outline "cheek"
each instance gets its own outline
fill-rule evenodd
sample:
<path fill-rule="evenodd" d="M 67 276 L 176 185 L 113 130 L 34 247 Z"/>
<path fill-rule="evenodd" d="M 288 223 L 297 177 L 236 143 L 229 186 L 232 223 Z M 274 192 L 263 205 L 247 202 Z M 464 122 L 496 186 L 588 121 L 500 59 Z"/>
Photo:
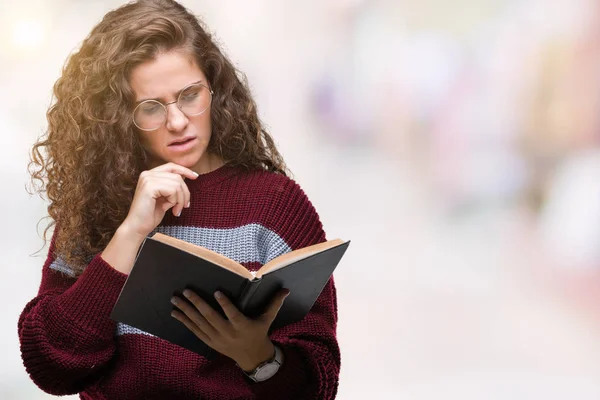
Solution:
<path fill-rule="evenodd" d="M 190 121 L 194 126 L 197 132 L 201 138 L 208 140 L 211 135 L 211 119 L 210 114 L 205 115 L 203 114 L 196 117 Z"/>

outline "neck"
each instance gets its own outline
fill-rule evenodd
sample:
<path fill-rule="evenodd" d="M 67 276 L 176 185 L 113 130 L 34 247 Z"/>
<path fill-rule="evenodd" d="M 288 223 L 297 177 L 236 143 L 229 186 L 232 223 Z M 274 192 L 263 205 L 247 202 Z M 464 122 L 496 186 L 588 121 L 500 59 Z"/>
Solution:
<path fill-rule="evenodd" d="M 200 160 L 195 166 L 190 168 L 193 171 L 199 174 L 205 174 L 213 171 L 219 168 L 226 163 L 218 156 L 210 153 L 205 156 L 205 158 Z"/>

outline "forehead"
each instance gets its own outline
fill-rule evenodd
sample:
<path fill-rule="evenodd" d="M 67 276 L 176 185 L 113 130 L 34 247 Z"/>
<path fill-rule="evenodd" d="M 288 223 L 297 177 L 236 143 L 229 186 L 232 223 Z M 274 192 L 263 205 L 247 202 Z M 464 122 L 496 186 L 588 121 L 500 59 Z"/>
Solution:
<path fill-rule="evenodd" d="M 205 76 L 193 58 L 189 55 L 180 51 L 169 51 L 171 52 L 161 53 L 156 57 L 137 66 L 132 71 L 130 77 L 130 84 L 136 96 L 136 100 L 144 98 L 163 98 L 168 99 L 184 87 L 192 82 L 201 81 L 206 82 Z"/>

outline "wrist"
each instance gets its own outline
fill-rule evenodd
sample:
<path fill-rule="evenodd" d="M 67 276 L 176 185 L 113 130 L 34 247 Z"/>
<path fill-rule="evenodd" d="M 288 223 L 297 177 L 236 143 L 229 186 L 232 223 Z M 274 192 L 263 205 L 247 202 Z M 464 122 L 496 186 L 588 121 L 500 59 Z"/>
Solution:
<path fill-rule="evenodd" d="M 132 228 L 130 224 L 125 219 L 115 232 L 115 236 L 119 236 L 123 238 L 126 238 L 132 242 L 136 242 L 140 244 L 146 239 L 147 235 L 139 233 L 136 229 Z"/>
<path fill-rule="evenodd" d="M 132 268 L 138 251 L 145 238 L 131 232 L 126 225 L 121 225 L 115 232 L 111 240 L 102 253 L 102 258 L 117 271 L 128 275 Z"/>
<path fill-rule="evenodd" d="M 242 357 L 235 360 L 237 364 L 243 371 L 247 372 L 251 372 L 255 370 L 258 366 L 265 362 L 270 360 L 274 358 L 275 353 L 275 349 L 274 344 L 268 339 L 263 345 L 255 347 L 252 351 L 247 353 Z"/>

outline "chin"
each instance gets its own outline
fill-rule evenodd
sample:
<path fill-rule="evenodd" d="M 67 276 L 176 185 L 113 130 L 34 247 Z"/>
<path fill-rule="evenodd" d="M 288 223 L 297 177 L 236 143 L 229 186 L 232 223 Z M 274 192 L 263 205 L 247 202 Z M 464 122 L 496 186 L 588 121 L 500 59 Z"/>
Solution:
<path fill-rule="evenodd" d="M 172 161 L 172 162 L 190 169 L 196 166 L 200 163 L 202 159 L 206 157 L 205 153 L 192 153 L 194 154 L 183 155 L 179 157 L 175 157 Z"/>

